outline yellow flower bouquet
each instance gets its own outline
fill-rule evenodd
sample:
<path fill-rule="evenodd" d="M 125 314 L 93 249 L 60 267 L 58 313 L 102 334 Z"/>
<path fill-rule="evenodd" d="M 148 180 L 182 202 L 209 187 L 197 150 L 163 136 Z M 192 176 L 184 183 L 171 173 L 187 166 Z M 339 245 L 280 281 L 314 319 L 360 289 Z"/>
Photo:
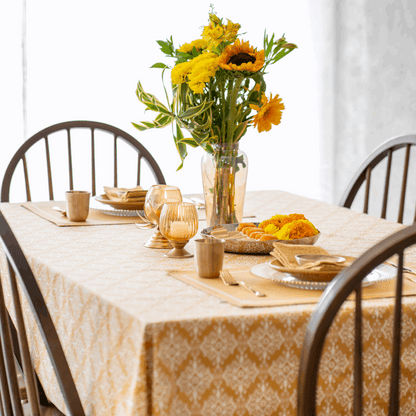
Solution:
<path fill-rule="evenodd" d="M 247 166 L 243 157 L 238 152 L 238 143 L 250 126 L 256 127 L 259 132 L 269 131 L 273 125 L 279 125 L 285 107 L 278 95 L 266 95 L 265 72 L 268 66 L 275 63 L 295 49 L 296 45 L 287 42 L 284 36 L 276 40 L 274 33 L 270 38 L 265 32 L 262 50 L 258 50 L 245 41 L 239 38 L 240 25 L 228 20 L 227 24 L 211 10 L 208 24 L 202 31 L 201 38 L 175 48 L 172 37 L 164 41 L 158 41 L 161 50 L 167 57 L 175 59 L 173 67 L 158 62 L 151 67 L 164 70 L 171 70 L 172 99 L 170 101 L 165 88 L 168 105 L 164 105 L 154 96 L 145 92 L 139 81 L 135 92 L 139 100 L 149 109 L 158 113 L 153 122 L 132 123 L 138 130 L 143 131 L 152 128 L 162 128 L 172 124 L 173 137 L 181 160 L 180 169 L 187 154 L 187 145 L 195 148 L 201 146 L 210 158 L 214 174 L 207 180 L 203 179 L 208 225 L 238 222 L 242 220 L 242 205 L 236 210 L 236 176 L 247 176 Z M 189 135 L 185 136 L 183 130 L 187 131 Z"/>

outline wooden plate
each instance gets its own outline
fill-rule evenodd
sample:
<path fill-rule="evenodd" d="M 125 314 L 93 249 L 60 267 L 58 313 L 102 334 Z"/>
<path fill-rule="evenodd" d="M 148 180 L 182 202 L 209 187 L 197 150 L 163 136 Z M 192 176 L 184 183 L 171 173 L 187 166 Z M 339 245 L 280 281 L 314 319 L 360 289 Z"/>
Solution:
<path fill-rule="evenodd" d="M 227 252 L 245 254 L 269 254 L 274 248 L 273 243 L 278 242 L 286 244 L 295 244 L 314 245 L 317 241 L 319 239 L 320 233 L 314 236 L 295 240 L 277 240 L 261 241 L 253 239 L 226 239 L 225 250 Z M 235 231 L 240 223 L 235 223 L 231 224 L 220 225 L 228 231 Z M 201 230 L 201 236 L 205 238 L 210 238 L 210 233 L 214 227 L 209 227 Z M 255 222 L 253 223 L 257 226 L 261 223 Z"/>
<path fill-rule="evenodd" d="M 284 268 L 278 260 L 274 260 L 269 262 L 269 266 L 278 271 L 282 273 L 286 273 L 301 280 L 308 281 L 325 282 L 329 282 L 341 271 L 323 271 L 305 270 L 297 268 Z"/>
<path fill-rule="evenodd" d="M 307 281 L 299 279 L 288 273 L 282 273 L 271 267 L 269 263 L 261 263 L 252 267 L 250 271 L 253 275 L 262 278 L 293 288 L 307 290 L 324 290 L 331 282 L 319 281 Z M 363 279 L 362 284 L 362 288 L 373 284 L 395 279 L 397 275 L 397 270 L 396 268 L 386 264 L 382 264 L 378 266 Z"/>

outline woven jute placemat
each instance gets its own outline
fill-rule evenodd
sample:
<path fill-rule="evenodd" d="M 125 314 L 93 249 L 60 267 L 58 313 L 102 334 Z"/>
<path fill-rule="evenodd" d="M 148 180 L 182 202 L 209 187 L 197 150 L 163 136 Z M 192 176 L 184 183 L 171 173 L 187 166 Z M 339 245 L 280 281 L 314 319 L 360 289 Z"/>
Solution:
<path fill-rule="evenodd" d="M 205 292 L 231 304 L 240 307 L 264 307 L 303 304 L 317 303 L 322 295 L 323 291 L 319 290 L 307 290 L 289 287 L 288 286 L 255 276 L 247 270 L 237 269 L 231 269 L 230 271 L 236 280 L 242 280 L 257 290 L 265 294 L 267 297 L 257 297 L 242 287 L 238 286 L 226 286 L 220 278 L 206 279 L 208 278 L 200 278 L 195 271 L 169 271 L 169 275 L 181 281 Z M 369 286 L 363 288 L 362 295 L 363 299 L 391 298 L 395 296 L 396 279 L 391 279 L 386 281 L 375 283 Z M 403 292 L 404 296 L 416 295 L 416 276 L 404 275 L 409 277 L 404 279 Z"/>
<path fill-rule="evenodd" d="M 23 203 L 20 205 L 39 216 L 51 222 L 60 227 L 73 226 L 111 225 L 112 224 L 122 224 L 143 223 L 139 216 L 120 216 L 107 214 L 94 209 L 90 209 L 88 217 L 85 222 L 71 222 L 68 218 L 52 208 L 55 206 L 65 209 L 65 202 L 59 201 L 49 201 L 45 202 L 29 202 Z"/>

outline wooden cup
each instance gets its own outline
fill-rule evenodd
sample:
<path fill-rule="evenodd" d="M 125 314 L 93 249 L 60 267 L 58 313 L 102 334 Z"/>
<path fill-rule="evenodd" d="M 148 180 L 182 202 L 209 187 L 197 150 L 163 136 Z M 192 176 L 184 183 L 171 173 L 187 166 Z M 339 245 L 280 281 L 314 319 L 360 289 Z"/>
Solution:
<path fill-rule="evenodd" d="M 84 191 L 66 191 L 66 214 L 68 218 L 71 222 L 81 222 L 86 221 L 89 213 L 90 196 L 90 192 Z"/>
<path fill-rule="evenodd" d="M 195 240 L 195 262 L 198 275 L 202 278 L 214 278 L 218 277 L 223 265 L 225 244 L 225 240 L 214 238 L 204 238 Z"/>

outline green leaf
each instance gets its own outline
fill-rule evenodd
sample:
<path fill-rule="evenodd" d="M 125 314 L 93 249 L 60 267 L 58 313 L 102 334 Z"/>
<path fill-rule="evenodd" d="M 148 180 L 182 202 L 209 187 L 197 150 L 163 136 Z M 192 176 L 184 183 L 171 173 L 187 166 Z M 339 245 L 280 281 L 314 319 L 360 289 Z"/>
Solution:
<path fill-rule="evenodd" d="M 206 102 L 205 100 L 204 102 L 197 106 L 191 107 L 189 108 L 184 112 L 178 116 L 181 119 L 193 118 L 196 117 L 204 112 L 211 107 L 214 101 Z"/>
<path fill-rule="evenodd" d="M 170 44 L 164 41 L 159 41 L 158 39 L 157 43 L 159 44 L 160 48 L 160 49 L 163 53 L 167 55 L 171 55 L 173 54 L 173 50 Z"/>
<path fill-rule="evenodd" d="M 194 148 L 198 147 L 199 145 L 194 139 L 190 138 L 185 138 L 179 141 L 181 142 L 179 143 L 183 143 L 189 145 Z"/>
<path fill-rule="evenodd" d="M 170 67 L 163 63 L 155 63 L 155 64 L 150 67 L 150 68 L 154 68 L 169 69 Z"/>
<path fill-rule="evenodd" d="M 295 49 L 282 49 L 276 55 L 275 54 L 271 60 L 271 63 L 276 63 L 276 62 L 284 57 L 294 50 Z"/>
<path fill-rule="evenodd" d="M 169 110 L 154 96 L 145 92 L 140 82 L 139 81 L 136 90 L 136 94 L 138 98 L 142 103 L 146 105 L 147 109 L 158 112 L 166 113 L 167 114 L 171 114 Z"/>
<path fill-rule="evenodd" d="M 246 121 L 244 122 L 239 124 L 235 130 L 234 132 L 234 136 L 233 141 L 235 142 L 239 141 L 241 137 L 245 134 L 247 127 L 248 121 Z"/>
<path fill-rule="evenodd" d="M 140 131 L 144 131 L 150 129 L 147 127 L 145 127 L 141 125 L 136 123 L 132 123 L 133 126 Z"/>
<path fill-rule="evenodd" d="M 198 124 L 198 123 L 194 121 L 189 123 L 188 125 L 188 129 L 201 130 L 205 130 L 209 128 L 212 120 L 211 117 L 208 117 L 206 122 L 203 124 Z"/>
<path fill-rule="evenodd" d="M 214 151 L 213 147 L 209 144 L 207 144 L 205 148 L 205 149 L 208 153 L 213 154 L 214 152 Z"/>
<path fill-rule="evenodd" d="M 266 29 L 264 32 L 263 47 L 264 51 L 265 50 L 267 49 L 268 41 L 268 36 L 266 32 Z"/>
<path fill-rule="evenodd" d="M 182 132 L 178 124 L 176 126 L 176 137 L 174 134 L 174 137 L 175 145 L 180 156 L 182 162 L 180 166 L 179 166 L 177 170 L 180 170 L 183 166 L 183 162 L 186 157 L 188 154 L 186 148 L 186 144 L 185 144 L 181 141 L 185 139 Z"/>
<path fill-rule="evenodd" d="M 263 80 L 263 78 L 261 74 L 261 73 L 258 72 L 252 76 L 252 78 L 257 84 L 261 84 Z"/>
<path fill-rule="evenodd" d="M 155 128 L 163 128 L 167 126 L 173 122 L 173 117 L 168 115 L 163 114 L 159 114 L 154 120 Z"/>
<path fill-rule="evenodd" d="M 185 61 L 192 59 L 193 59 L 193 56 L 191 54 L 178 51 L 177 50 L 176 55 L 180 60 Z"/>
<path fill-rule="evenodd" d="M 261 98 L 259 91 L 252 90 L 254 91 L 251 91 L 247 98 L 247 102 L 250 104 L 259 103 Z"/>
<path fill-rule="evenodd" d="M 274 32 L 267 46 L 267 50 L 265 50 L 265 56 L 267 57 L 270 53 L 273 47 L 274 35 L 275 37 Z"/>
<path fill-rule="evenodd" d="M 142 120 L 141 124 L 137 124 L 133 123 L 134 126 L 141 131 L 153 128 L 163 128 L 167 126 L 173 122 L 173 117 L 163 114 L 159 114 L 155 119 L 153 122 L 143 121 Z"/>

